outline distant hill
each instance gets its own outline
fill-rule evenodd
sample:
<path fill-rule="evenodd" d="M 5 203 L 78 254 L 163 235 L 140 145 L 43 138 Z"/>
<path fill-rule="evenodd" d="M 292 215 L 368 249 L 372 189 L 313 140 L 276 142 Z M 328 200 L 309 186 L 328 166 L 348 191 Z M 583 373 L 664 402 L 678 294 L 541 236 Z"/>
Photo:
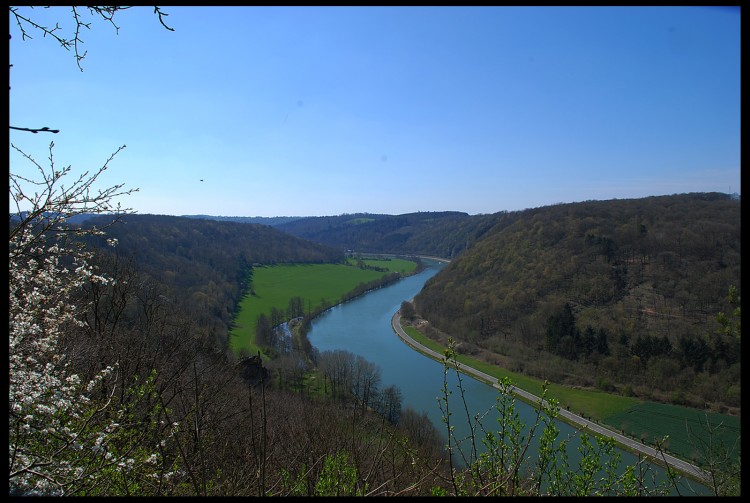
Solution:
<path fill-rule="evenodd" d="M 301 219 L 306 217 L 290 217 L 286 216 L 270 217 L 263 217 L 223 216 L 201 215 L 181 215 L 185 218 L 210 220 L 225 221 L 241 223 L 248 223 L 265 225 L 274 227 Z"/>
<path fill-rule="evenodd" d="M 72 216 L 66 219 L 66 223 L 73 225 L 79 225 L 91 218 L 97 216 L 97 214 L 91 213 L 84 213 Z M 26 218 L 30 213 L 26 211 L 23 211 L 19 213 L 10 213 L 10 223 L 21 221 L 19 220 Z M 45 213 L 44 215 L 48 218 L 51 214 Z"/>
<path fill-rule="evenodd" d="M 716 315 L 734 311 L 726 299 L 732 285 L 741 293 L 740 202 L 727 194 L 701 193 L 623 200 L 595 201 L 549 206 L 495 216 L 494 226 L 427 283 L 414 301 L 418 313 L 429 322 L 434 338 L 450 335 L 461 343 L 461 351 L 484 355 L 488 361 L 501 362 L 509 368 L 562 383 L 615 389 L 664 401 L 717 403 L 727 407 L 739 406 L 739 337 L 720 336 Z"/>
<path fill-rule="evenodd" d="M 452 212 L 421 212 L 398 215 L 390 215 L 362 213 L 333 216 L 303 218 L 277 226 L 278 229 L 293 235 L 340 249 L 366 252 L 401 253 L 432 255 L 448 258 L 456 256 L 468 246 L 479 239 L 494 224 L 496 217 L 492 215 L 471 216 L 466 213 Z"/>
<path fill-rule="evenodd" d="M 264 225 L 273 227 L 295 221 L 305 217 L 286 216 L 268 217 L 218 216 L 198 214 L 200 215 L 181 215 L 180 217 L 184 218 L 223 221 L 242 223 L 247 223 Z M 67 223 L 78 225 L 92 218 L 99 216 L 99 214 L 93 213 L 84 213 L 67 218 Z M 18 218 L 18 214 L 11 214 L 11 220 Z M 20 218 L 26 217 L 27 212 L 21 212 Z M 145 214 L 152 216 L 168 216 L 164 215 Z"/>

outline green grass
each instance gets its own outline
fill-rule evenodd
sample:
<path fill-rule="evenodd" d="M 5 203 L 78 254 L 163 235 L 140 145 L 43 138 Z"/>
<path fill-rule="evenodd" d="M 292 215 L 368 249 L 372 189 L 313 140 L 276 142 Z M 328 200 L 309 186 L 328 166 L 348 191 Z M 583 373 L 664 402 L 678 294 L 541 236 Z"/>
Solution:
<path fill-rule="evenodd" d="M 243 350 L 252 355 L 264 350 L 255 344 L 255 329 L 259 316 L 264 313 L 269 315 L 273 306 L 285 313 L 292 297 L 302 297 L 305 311 L 310 312 L 323 305 L 332 305 L 338 303 L 343 295 L 351 291 L 361 283 L 366 283 L 380 278 L 387 273 L 378 271 L 358 268 L 351 265 L 335 264 L 286 264 L 280 265 L 257 267 L 253 269 L 252 286 L 255 295 L 248 295 L 240 301 L 240 310 L 234 321 L 234 326 L 230 332 L 230 348 L 238 354 Z M 416 263 L 400 259 L 389 259 L 379 260 L 371 258 L 364 261 L 370 265 L 386 269 L 390 272 L 412 272 L 416 267 Z"/>
<path fill-rule="evenodd" d="M 363 258 L 364 263 L 369 266 L 386 269 L 390 272 L 399 272 L 403 274 L 408 274 L 413 273 L 417 266 L 416 262 L 403 259 L 385 259 Z"/>
<path fill-rule="evenodd" d="M 687 459 L 699 458 L 701 453 L 697 445 L 711 441 L 716 446 L 720 441 L 731 451 L 730 456 L 738 459 L 740 454 L 739 449 L 739 441 L 741 430 L 739 417 L 701 411 L 680 406 L 649 402 L 636 405 L 624 411 L 606 418 L 605 423 L 617 429 L 622 429 L 635 438 L 642 438 L 652 445 L 654 441 L 668 435 L 667 448 Z M 708 422 L 714 434 L 709 434 Z"/>

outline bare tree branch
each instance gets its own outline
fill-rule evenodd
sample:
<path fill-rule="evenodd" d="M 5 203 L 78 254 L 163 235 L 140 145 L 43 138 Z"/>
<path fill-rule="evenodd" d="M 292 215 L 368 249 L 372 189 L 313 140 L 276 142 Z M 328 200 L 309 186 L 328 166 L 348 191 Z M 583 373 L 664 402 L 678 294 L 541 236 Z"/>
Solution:
<path fill-rule="evenodd" d="M 108 169 L 110 163 L 118 153 L 124 149 L 125 145 L 119 147 L 92 175 L 87 171 L 83 173 L 67 187 L 61 184 L 63 178 L 71 172 L 71 165 L 61 169 L 56 168 L 53 155 L 54 142 L 49 145 L 49 167 L 45 168 L 30 156 L 13 144 L 10 145 L 37 168 L 39 175 L 37 179 L 31 179 L 12 172 L 9 173 L 10 190 L 10 198 L 16 206 L 18 223 L 10 229 L 9 237 L 12 241 L 23 230 L 34 229 L 35 237 L 29 243 L 34 244 L 43 235 L 51 231 L 62 233 L 69 232 L 77 233 L 76 228 L 70 229 L 59 226 L 73 216 L 88 213 L 112 213 L 114 217 L 112 224 L 118 220 L 122 214 L 132 212 L 131 208 L 121 208 L 120 203 L 113 200 L 118 197 L 128 195 L 138 191 L 138 189 L 123 189 L 124 184 L 118 184 L 107 188 L 94 191 L 93 187 L 99 176 Z M 32 195 L 24 191 L 23 184 L 33 187 L 40 187 L 40 191 Z M 29 211 L 22 211 L 23 206 L 29 206 Z M 25 252 L 25 248 L 18 248 L 19 253 Z"/>
<path fill-rule="evenodd" d="M 9 126 L 10 129 L 20 130 L 23 131 L 27 131 L 35 134 L 39 132 L 59 133 L 60 131 L 56 129 L 51 129 L 45 126 L 46 127 L 38 128 L 39 129 L 28 128 Z"/>
<path fill-rule="evenodd" d="M 163 27 L 170 31 L 174 31 L 174 29 L 166 25 L 163 19 L 163 17 L 168 16 L 169 15 L 161 11 L 161 9 L 157 6 L 154 7 L 154 12 L 158 15 L 160 23 L 161 23 Z"/>
<path fill-rule="evenodd" d="M 81 6 L 71 6 L 72 17 L 76 23 L 71 37 L 67 37 L 62 34 L 63 28 L 56 22 L 53 28 L 47 27 L 34 21 L 31 16 L 25 15 L 19 11 L 19 6 L 9 6 L 9 10 L 21 34 L 22 40 L 33 39 L 31 33 L 35 31 L 41 32 L 43 38 L 49 36 L 59 43 L 64 49 L 70 51 L 72 46 L 78 68 L 83 72 L 82 61 L 88 53 L 84 50 L 81 54 L 83 41 L 80 36 L 83 28 L 90 29 L 91 21 L 86 22 L 82 19 L 80 11 Z M 109 23 L 114 27 L 116 34 L 119 34 L 119 26 L 115 25 L 114 17 L 118 11 L 130 9 L 132 6 L 87 6 L 89 15 L 94 18 L 99 18 Z M 34 133 L 43 132 L 58 133 L 60 130 L 54 130 L 47 127 L 39 128 L 9 127 L 12 129 Z M 169 31 L 175 30 L 167 25 L 164 19 L 168 14 L 162 11 L 159 6 L 154 6 L 154 13 L 158 16 L 160 24 Z M 29 6 L 31 10 L 35 6 Z"/>
<path fill-rule="evenodd" d="M 74 32 L 70 38 L 57 34 L 64 29 L 57 23 L 51 28 L 42 25 L 32 20 L 30 16 L 25 16 L 19 12 L 19 7 L 10 6 L 9 9 L 14 18 L 22 36 L 22 40 L 33 39 L 30 33 L 33 29 L 41 32 L 43 37 L 51 36 L 66 50 L 74 49 L 74 56 L 79 69 L 83 71 L 81 64 L 87 53 L 85 50 L 82 54 L 80 44 L 84 43 L 80 36 L 82 28 L 90 29 L 91 23 L 83 20 L 79 11 L 80 7 L 75 6 L 71 7 L 72 16 L 75 22 Z M 119 34 L 119 27 L 115 24 L 114 19 L 116 12 L 132 8 L 128 6 L 87 6 L 88 12 L 93 17 L 98 17 L 112 25 Z M 161 20 L 161 16 L 166 14 L 159 12 L 160 22 L 164 24 Z"/>

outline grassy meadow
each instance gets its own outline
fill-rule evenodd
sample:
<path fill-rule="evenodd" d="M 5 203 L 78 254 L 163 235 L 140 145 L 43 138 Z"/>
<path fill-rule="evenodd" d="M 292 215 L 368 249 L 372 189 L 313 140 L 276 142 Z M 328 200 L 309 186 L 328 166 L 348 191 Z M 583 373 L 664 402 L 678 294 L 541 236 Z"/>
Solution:
<path fill-rule="evenodd" d="M 230 347 L 236 354 L 245 351 L 251 355 L 263 350 L 255 345 L 255 330 L 259 316 L 264 312 L 268 317 L 273 306 L 285 313 L 292 297 L 302 297 L 305 311 L 310 312 L 322 306 L 338 304 L 343 295 L 351 291 L 360 284 L 376 280 L 387 274 L 394 272 L 409 274 L 416 269 L 417 263 L 402 259 L 363 258 L 365 265 L 379 270 L 356 267 L 356 261 L 351 259 L 345 264 L 289 264 L 253 267 L 251 293 L 241 300 L 239 312 L 234 321 L 234 326 L 230 332 Z"/>

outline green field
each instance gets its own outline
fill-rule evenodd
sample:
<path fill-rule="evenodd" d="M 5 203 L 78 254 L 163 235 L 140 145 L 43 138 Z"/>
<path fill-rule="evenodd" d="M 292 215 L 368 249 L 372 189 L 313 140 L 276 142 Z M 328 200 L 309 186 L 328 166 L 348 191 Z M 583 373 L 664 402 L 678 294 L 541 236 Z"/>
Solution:
<path fill-rule="evenodd" d="M 715 445 L 721 441 L 730 451 L 730 456 L 739 460 L 740 418 L 716 413 L 708 413 L 684 407 L 643 401 L 633 398 L 598 391 L 569 388 L 552 384 L 548 388 L 547 397 L 557 399 L 563 407 L 620 431 L 633 438 L 644 440 L 653 446 L 655 440 L 669 436 L 666 447 L 670 452 L 688 460 L 701 456 L 696 446 L 712 441 Z M 458 354 L 457 359 L 460 364 L 472 367 L 496 378 L 509 377 L 514 385 L 541 397 L 543 381 L 519 374 Z M 446 348 L 425 336 L 413 327 L 403 327 L 409 336 L 434 351 L 443 352 Z M 708 419 L 714 432 L 712 439 L 706 424 Z"/>
<path fill-rule="evenodd" d="M 407 274 L 415 270 L 416 263 L 408 260 L 367 258 L 363 260 L 367 265 L 388 270 L 384 272 L 368 269 L 361 269 L 352 265 L 336 264 L 291 264 L 254 267 L 252 275 L 252 290 L 256 295 L 248 295 L 240 301 L 240 309 L 230 333 L 230 348 L 237 354 L 244 350 L 249 354 L 255 354 L 262 349 L 255 345 L 255 329 L 259 316 L 264 312 L 267 316 L 274 306 L 285 313 L 292 297 L 302 297 L 306 313 L 310 312 L 321 306 L 339 303 L 342 296 L 351 291 L 360 284 L 376 280 L 391 272 L 401 272 Z"/>
<path fill-rule="evenodd" d="M 620 413 L 606 418 L 605 423 L 617 429 L 622 429 L 634 437 L 643 439 L 652 445 L 656 439 L 660 440 L 668 434 L 667 448 L 687 459 L 700 458 L 700 443 L 712 442 L 715 446 L 720 442 L 728 447 L 730 457 L 738 458 L 741 429 L 739 417 L 706 412 L 679 406 L 649 402 L 645 402 L 634 406 Z"/>

